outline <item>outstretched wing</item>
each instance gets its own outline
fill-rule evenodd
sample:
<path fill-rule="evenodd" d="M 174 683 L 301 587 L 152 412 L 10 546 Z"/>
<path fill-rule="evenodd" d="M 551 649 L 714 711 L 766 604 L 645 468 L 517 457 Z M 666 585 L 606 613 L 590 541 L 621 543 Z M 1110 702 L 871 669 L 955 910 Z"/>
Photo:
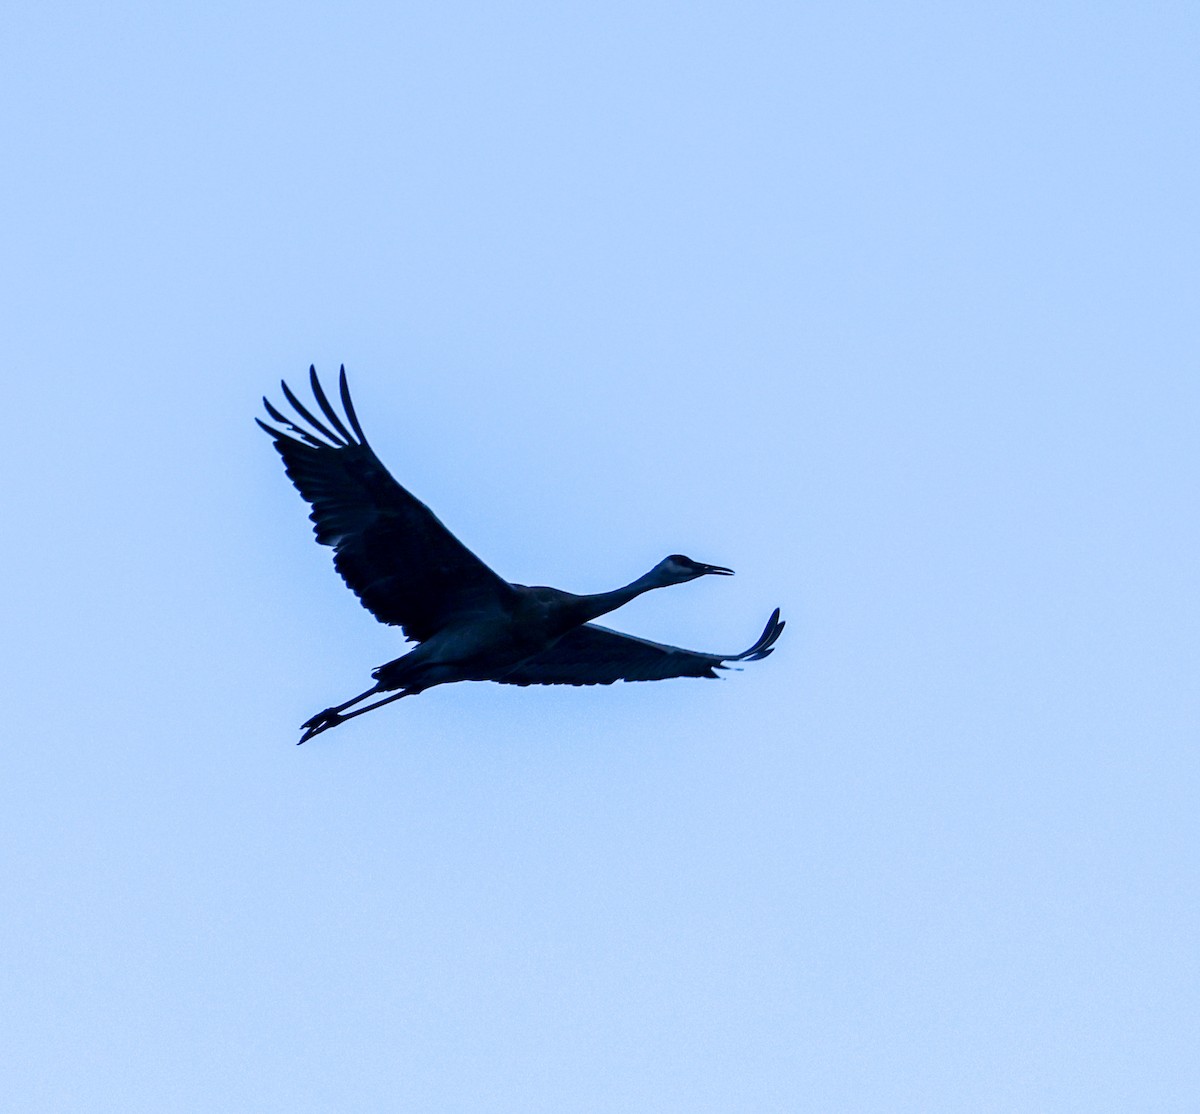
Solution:
<path fill-rule="evenodd" d="M 422 642 L 455 618 L 502 608 L 514 594 L 511 587 L 456 539 L 428 508 L 393 479 L 367 443 L 350 398 L 344 366 L 339 377 L 344 420 L 327 399 L 313 368 L 309 367 L 312 391 L 325 422 L 312 415 L 283 382 L 282 391 L 299 418 L 289 419 L 264 398 L 266 410 L 288 433 L 257 421 L 271 437 L 284 462 L 286 473 L 311 507 L 317 542 L 335 548 L 334 566 L 365 607 L 384 623 L 401 626 L 408 638 Z"/>
<path fill-rule="evenodd" d="M 537 684 L 604 685 L 619 681 L 645 681 L 681 677 L 717 678 L 716 669 L 727 668 L 726 662 L 757 661 L 770 655 L 785 625 L 776 608 L 756 644 L 740 654 L 726 655 L 697 652 L 645 640 L 592 624 L 586 624 L 569 632 L 547 650 L 498 679 L 501 683 L 525 686 Z"/>

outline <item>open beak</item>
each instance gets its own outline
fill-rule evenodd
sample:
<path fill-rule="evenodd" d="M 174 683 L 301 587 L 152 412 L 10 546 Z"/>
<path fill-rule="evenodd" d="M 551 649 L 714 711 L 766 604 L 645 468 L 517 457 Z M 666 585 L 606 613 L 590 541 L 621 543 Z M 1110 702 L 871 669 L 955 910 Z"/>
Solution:
<path fill-rule="evenodd" d="M 734 575 L 734 571 L 728 568 L 714 565 L 701 565 L 703 574 Z"/>

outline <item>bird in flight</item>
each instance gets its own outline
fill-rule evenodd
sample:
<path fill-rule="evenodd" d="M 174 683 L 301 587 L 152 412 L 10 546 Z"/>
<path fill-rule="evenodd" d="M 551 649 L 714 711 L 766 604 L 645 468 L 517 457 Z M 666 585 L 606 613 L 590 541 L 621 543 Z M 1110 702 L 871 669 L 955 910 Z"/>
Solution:
<path fill-rule="evenodd" d="M 382 623 L 399 626 L 416 647 L 372 672 L 375 685 L 351 699 L 317 713 L 301 726 L 301 743 L 352 718 L 437 685 L 460 681 L 490 681 L 521 686 L 540 684 L 589 685 L 683 677 L 715 678 L 728 662 L 757 661 L 769 655 L 785 624 L 776 608 L 756 643 L 740 654 L 703 653 L 648 641 L 591 623 L 649 590 L 690 581 L 705 575 L 732 575 L 732 570 L 673 553 L 632 583 L 609 592 L 580 595 L 548 587 L 532 587 L 506 582 L 459 541 L 430 510 L 391 476 L 367 442 L 352 402 L 343 365 L 340 374 L 341 415 L 327 398 L 314 367 L 310 367 L 311 390 L 323 420 L 304 406 L 284 381 L 281 389 L 297 418 L 289 418 L 264 397 L 267 414 L 282 430 L 256 419 L 283 459 L 286 474 L 309 504 L 317 542 L 334 548 L 334 566 L 365 607 Z M 350 711 L 373 696 L 381 698 Z"/>

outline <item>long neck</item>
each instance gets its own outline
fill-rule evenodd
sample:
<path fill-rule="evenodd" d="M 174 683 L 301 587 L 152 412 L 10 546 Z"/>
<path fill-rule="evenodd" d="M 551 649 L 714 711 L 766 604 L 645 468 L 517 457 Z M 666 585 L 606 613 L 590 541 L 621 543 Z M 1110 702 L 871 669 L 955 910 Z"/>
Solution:
<path fill-rule="evenodd" d="M 582 615 L 579 622 L 586 622 L 617 609 L 650 590 L 666 586 L 655 568 L 626 586 L 607 592 L 575 597 L 578 601 L 578 613 Z"/>

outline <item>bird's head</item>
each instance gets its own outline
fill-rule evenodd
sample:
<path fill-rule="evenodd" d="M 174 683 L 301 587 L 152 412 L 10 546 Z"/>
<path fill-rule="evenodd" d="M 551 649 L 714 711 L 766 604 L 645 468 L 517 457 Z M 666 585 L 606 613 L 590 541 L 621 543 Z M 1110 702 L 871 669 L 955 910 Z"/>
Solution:
<path fill-rule="evenodd" d="M 701 563 L 681 554 L 672 554 L 659 563 L 654 571 L 662 580 L 664 584 L 684 583 L 704 575 L 733 575 L 733 570 L 723 567 Z"/>

